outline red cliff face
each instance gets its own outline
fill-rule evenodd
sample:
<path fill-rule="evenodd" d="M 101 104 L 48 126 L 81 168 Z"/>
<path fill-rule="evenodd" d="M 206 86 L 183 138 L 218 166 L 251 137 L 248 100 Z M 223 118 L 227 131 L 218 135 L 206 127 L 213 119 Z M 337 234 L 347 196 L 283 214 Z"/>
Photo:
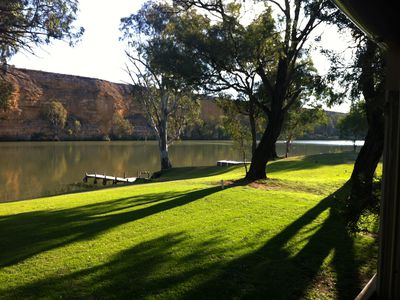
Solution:
<path fill-rule="evenodd" d="M 129 85 L 112 83 L 104 80 L 46 72 L 13 68 L 7 78 L 14 85 L 14 91 L 10 101 L 10 107 L 6 112 L 0 111 L 0 140 L 11 140 L 52 139 L 54 135 L 49 123 L 44 116 L 45 110 L 52 101 L 60 101 L 68 112 L 68 119 L 67 128 L 60 133 L 60 138 L 97 139 L 102 138 L 111 134 L 113 114 L 118 114 L 128 119 L 134 127 L 133 136 L 138 137 L 148 137 L 152 135 L 143 116 L 139 103 L 131 95 Z M 201 118 L 206 121 L 220 118 L 221 111 L 213 101 L 201 101 Z M 68 133 L 67 129 L 72 127 L 75 120 L 79 120 L 81 127 L 79 133 Z"/>
<path fill-rule="evenodd" d="M 69 120 L 79 120 L 81 124 L 80 138 L 93 138 L 105 136 L 111 132 L 112 118 L 115 113 L 125 116 L 132 114 L 141 114 L 138 105 L 134 105 L 130 92 L 129 86 L 91 78 L 38 71 L 21 69 L 12 69 L 11 74 L 7 77 L 14 87 L 14 92 L 11 98 L 11 108 L 5 112 L 0 112 L 0 137 L 11 139 L 30 139 L 36 136 L 48 137 L 52 134 L 51 129 L 43 114 L 48 104 L 55 100 L 62 103 L 68 112 Z"/>

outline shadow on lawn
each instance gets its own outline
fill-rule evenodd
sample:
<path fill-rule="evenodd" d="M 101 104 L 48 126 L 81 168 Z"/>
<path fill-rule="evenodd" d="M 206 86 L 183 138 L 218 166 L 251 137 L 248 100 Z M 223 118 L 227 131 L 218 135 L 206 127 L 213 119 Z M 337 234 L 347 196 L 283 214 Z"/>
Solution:
<path fill-rule="evenodd" d="M 356 153 L 348 151 L 349 152 L 319 154 L 305 156 L 298 160 L 290 160 L 284 159 L 275 161 L 271 163 L 267 166 L 267 173 L 271 173 L 275 172 L 284 171 L 286 172 L 293 171 L 309 169 L 314 169 L 325 166 L 334 166 L 334 165 L 350 163 L 353 164 L 356 158 Z"/>
<path fill-rule="evenodd" d="M 263 246 L 256 251 L 243 256 L 224 267 L 224 271 L 218 276 L 187 293 L 187 298 L 213 298 L 217 291 L 219 298 L 274 299 L 302 299 L 311 285 L 321 287 L 321 292 L 331 289 L 336 291 L 337 299 L 353 299 L 361 289 L 361 285 L 360 272 L 360 266 L 366 262 L 362 259 L 356 258 L 354 246 L 354 236 L 350 235 L 342 219 L 337 210 L 337 202 L 334 196 L 342 194 L 345 186 L 324 199 L 271 239 Z M 323 212 L 329 209 L 329 216 L 318 229 L 309 239 L 307 243 L 299 252 L 294 255 L 285 249 L 287 244 L 303 228 L 312 222 Z M 324 282 L 325 277 L 320 273 L 324 260 L 333 252 L 332 268 L 336 275 L 336 282 Z M 371 246 L 365 257 L 371 257 L 374 250 Z"/>
<path fill-rule="evenodd" d="M 236 166 L 201 166 L 197 167 L 179 167 L 164 171 L 163 172 L 162 176 L 153 180 L 157 182 L 163 181 L 184 180 L 194 179 L 198 178 L 209 177 L 223 174 L 228 172 L 238 167 Z"/>
<path fill-rule="evenodd" d="M 69 209 L 53 211 L 38 211 L 0 217 L 0 236 L 9 238 L 0 240 L 0 268 L 15 264 L 42 252 L 67 245 L 74 242 L 93 238 L 105 231 L 114 227 L 190 203 L 220 190 L 220 187 L 212 187 L 206 189 L 176 193 L 157 193 L 112 200 Z M 135 206 L 148 205 L 142 208 L 134 209 Z"/>
<path fill-rule="evenodd" d="M 353 299 L 360 288 L 359 274 L 361 265 L 366 262 L 356 257 L 353 238 L 348 232 L 336 210 L 337 201 L 332 197 L 343 192 L 342 188 L 316 205 L 255 251 L 228 262 L 221 258 L 230 250 L 221 246 L 224 237 L 200 241 L 187 238 L 184 232 L 168 234 L 142 243 L 120 253 L 104 264 L 73 273 L 49 278 L 5 292 L 5 296 L 18 298 L 47 296 L 52 295 L 60 297 L 135 299 L 161 296 L 170 298 L 217 299 L 300 299 L 311 285 L 320 285 L 322 290 L 331 289 L 336 290 L 338 299 Z M 71 233 L 78 230 L 79 234 L 71 240 L 56 242 L 56 235 L 60 234 L 66 237 L 65 228 L 50 234 L 41 233 L 42 240 L 36 243 L 30 255 L 43 251 L 39 246 L 49 237 L 51 242 L 46 248 L 53 248 L 72 241 L 91 237 L 108 228 L 193 201 L 217 191 L 217 187 L 177 196 L 177 198 L 136 211 L 114 215 L 105 219 L 100 219 L 73 229 Z M 287 243 L 292 239 L 306 226 L 311 223 L 326 210 L 330 211 L 328 216 L 299 252 L 293 254 L 287 250 Z M 336 276 L 336 282 L 329 283 L 323 282 L 325 276 L 319 273 L 324 260 L 333 253 L 332 265 Z M 9 245 L 10 249 L 7 255 L 2 254 L 2 261 L 17 261 L 21 259 L 21 245 Z M 72 222 L 91 211 L 104 211 L 115 204 L 109 203 L 104 207 L 86 207 L 86 212 L 68 212 Z M 182 247 L 190 247 L 191 251 L 184 257 L 174 254 Z M 45 218 L 43 222 L 56 221 L 43 215 L 36 218 Z M 127 205 L 134 205 L 138 200 L 129 200 Z M 25 241 L 25 247 L 29 247 L 31 241 Z M 64 217 L 59 224 L 69 221 Z M 15 221 L 15 225 L 20 224 L 21 220 Z M 56 214 L 51 218 L 62 217 Z"/>

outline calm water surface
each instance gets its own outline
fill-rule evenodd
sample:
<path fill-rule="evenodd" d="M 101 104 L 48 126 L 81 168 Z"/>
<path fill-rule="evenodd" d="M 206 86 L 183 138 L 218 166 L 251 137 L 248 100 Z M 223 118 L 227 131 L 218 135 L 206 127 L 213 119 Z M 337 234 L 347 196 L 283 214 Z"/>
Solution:
<path fill-rule="evenodd" d="M 159 170 L 159 156 L 156 141 L 116 141 L 113 142 L 0 142 L 0 202 L 12 201 L 62 193 L 83 188 L 80 183 L 86 171 L 121 176 L 126 172 L 127 176 L 136 176 L 138 170 L 147 170 L 153 172 Z M 241 159 L 238 152 L 229 141 L 185 141 L 170 147 L 171 160 L 174 166 L 200 166 L 215 165 L 217 160 L 227 159 L 236 160 Z M 352 141 L 298 141 L 293 143 L 290 155 L 307 155 L 319 153 L 337 152 L 353 150 Z M 283 154 L 284 144 L 279 142 L 277 148 L 279 154 Z M 363 142 L 357 142 L 359 146 Z"/>

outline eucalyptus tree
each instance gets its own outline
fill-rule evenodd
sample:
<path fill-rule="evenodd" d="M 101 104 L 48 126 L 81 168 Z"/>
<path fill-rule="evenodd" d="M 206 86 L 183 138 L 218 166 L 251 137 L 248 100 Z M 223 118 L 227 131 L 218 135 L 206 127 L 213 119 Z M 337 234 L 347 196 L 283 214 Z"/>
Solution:
<path fill-rule="evenodd" d="M 180 53 L 180 49 L 175 46 L 175 37 L 169 32 L 172 25 L 173 13 L 168 5 L 149 1 L 135 14 L 121 20 L 122 25 L 123 39 L 127 40 L 129 48 L 126 52 L 129 62 L 127 68 L 133 84 L 133 97 L 141 103 L 147 119 L 148 123 L 155 132 L 158 142 L 160 152 L 161 170 L 165 170 L 173 167 L 169 158 L 169 146 L 180 137 L 186 127 L 196 122 L 199 112 L 200 105 L 194 98 L 190 88 L 190 84 L 179 75 L 194 71 L 194 69 L 188 69 L 187 66 L 194 67 L 192 57 Z M 159 68 L 164 63 L 170 67 L 166 69 Z"/>
<path fill-rule="evenodd" d="M 373 192 L 374 176 L 375 171 L 383 153 L 384 139 L 384 112 L 385 74 L 386 67 L 384 51 L 377 45 L 366 37 L 362 32 L 342 14 L 338 13 L 331 21 L 343 32 L 350 32 L 353 41 L 350 45 L 353 54 L 351 59 L 346 61 L 340 54 L 331 52 L 327 54 L 332 60 L 332 67 L 330 71 L 331 80 L 336 82 L 345 89 L 347 96 L 357 105 L 357 101 L 365 101 L 364 107 L 367 124 L 367 132 L 364 140 L 364 144 L 361 148 L 356 160 L 350 180 L 351 190 L 347 205 L 350 215 L 350 225 L 355 226 L 363 210 L 368 209 L 376 209 L 379 201 L 375 196 Z"/>
<path fill-rule="evenodd" d="M 8 59 L 19 51 L 24 50 L 30 53 L 34 53 L 34 46 L 44 44 L 48 44 L 52 39 L 61 40 L 67 40 L 72 44 L 83 34 L 84 28 L 74 28 L 73 23 L 76 19 L 78 8 L 78 0 L 0 0 L 0 59 L 2 64 L 5 64 Z"/>
<path fill-rule="evenodd" d="M 251 165 L 245 177 L 250 180 L 266 178 L 266 164 L 273 155 L 276 141 L 281 132 L 285 116 L 295 102 L 301 101 L 305 102 L 312 98 L 311 94 L 324 92 L 321 78 L 315 70 L 306 67 L 310 65 L 309 57 L 311 45 L 308 43 L 315 28 L 331 13 L 326 0 L 291 0 L 279 1 L 271 0 L 259 1 L 265 4 L 259 19 L 255 19 L 257 31 L 249 31 L 254 38 L 255 48 L 245 42 L 242 46 L 237 42 L 238 32 L 240 33 L 240 3 L 235 1 L 209 0 L 175 0 L 174 5 L 177 10 L 193 11 L 194 8 L 206 11 L 205 18 L 214 24 L 219 22 L 222 29 L 229 28 L 227 38 L 219 32 L 216 36 L 221 43 L 213 43 L 214 51 L 219 51 L 223 53 L 238 46 L 236 54 L 240 52 L 250 57 L 252 66 L 248 82 L 259 82 L 263 90 L 264 97 L 251 97 L 255 104 L 263 111 L 267 118 L 267 124 L 260 141 L 253 155 Z M 222 61 L 222 74 L 226 75 L 227 68 L 225 62 L 230 60 L 225 57 Z M 234 55 L 233 59 L 235 63 L 232 68 L 236 72 L 241 65 Z M 278 16 L 272 20 L 271 6 Z M 258 31 L 262 29 L 263 39 L 258 38 Z M 307 77 L 307 87 L 300 83 Z M 228 78 L 227 83 L 235 87 L 232 83 L 232 78 Z M 212 68 L 216 61 L 212 61 L 207 65 Z M 202 49 L 194 45 L 196 49 L 196 55 Z M 260 56 L 258 50 L 263 49 Z M 207 32 L 208 37 L 213 31 Z M 223 81 L 226 77 L 218 79 Z M 305 68 L 309 72 L 304 72 Z"/>
<path fill-rule="evenodd" d="M 274 50 L 274 40 L 279 38 L 274 29 L 274 23 L 270 10 L 266 10 L 248 25 L 244 26 L 240 21 L 240 5 L 228 5 L 229 16 L 225 14 L 224 19 L 215 20 L 193 9 L 182 10 L 177 6 L 169 6 L 169 10 L 174 13 L 170 18 L 170 25 L 169 31 L 176 39 L 176 47 L 180 50 L 174 49 L 182 55 L 189 56 L 190 61 L 182 58 L 181 62 L 185 61 L 186 68 L 180 68 L 185 72 L 180 75 L 197 88 L 198 92 L 217 97 L 222 96 L 226 98 L 235 99 L 236 111 L 249 119 L 253 150 L 256 150 L 257 130 L 259 117 L 262 112 L 256 101 L 260 96 L 259 90 L 261 83 L 257 75 L 258 59 L 266 61 L 275 59 Z M 171 63 L 167 60 L 158 60 L 159 67 L 166 71 L 171 69 Z"/>

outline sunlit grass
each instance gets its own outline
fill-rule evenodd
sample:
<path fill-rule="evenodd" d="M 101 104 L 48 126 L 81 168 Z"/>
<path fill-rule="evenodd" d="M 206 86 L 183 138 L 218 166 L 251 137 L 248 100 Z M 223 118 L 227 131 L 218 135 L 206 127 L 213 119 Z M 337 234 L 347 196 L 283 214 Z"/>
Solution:
<path fill-rule="evenodd" d="M 369 235 L 349 235 L 340 217 L 335 212 L 335 198 L 329 196 L 344 184 L 352 170 L 353 154 L 333 154 L 288 159 L 272 162 L 268 168 L 270 180 L 251 185 L 232 185 L 221 189 L 221 179 L 227 184 L 244 176 L 244 167 L 216 167 L 184 168 L 172 170 L 155 183 L 131 186 L 10 203 L 0 204 L 0 298 L 129 298 L 215 298 L 314 299 L 352 298 L 373 273 L 376 254 L 376 241 Z"/>

